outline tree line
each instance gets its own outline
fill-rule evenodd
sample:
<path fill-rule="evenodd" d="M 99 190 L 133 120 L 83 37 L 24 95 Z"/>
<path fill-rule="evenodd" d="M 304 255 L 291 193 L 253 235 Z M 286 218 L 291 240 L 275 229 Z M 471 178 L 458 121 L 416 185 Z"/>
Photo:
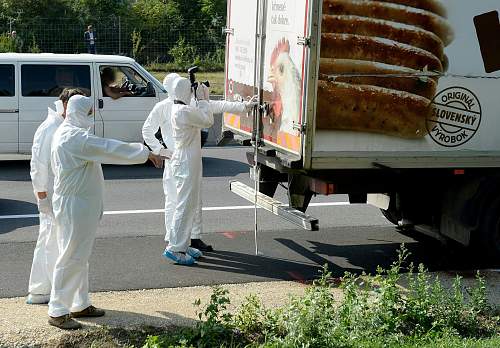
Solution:
<path fill-rule="evenodd" d="M 0 52 L 15 49 L 30 52 L 78 53 L 86 50 L 82 37 L 87 25 L 92 24 L 96 31 L 98 46 L 98 53 L 130 55 L 141 61 L 179 63 L 184 59 L 192 59 L 193 55 L 199 60 L 216 60 L 221 58 L 225 39 L 221 31 L 226 21 L 226 0 L 0 0 L 0 33 L 4 34 L 0 41 Z M 21 43 L 13 46 L 7 34 L 15 29 Z"/>

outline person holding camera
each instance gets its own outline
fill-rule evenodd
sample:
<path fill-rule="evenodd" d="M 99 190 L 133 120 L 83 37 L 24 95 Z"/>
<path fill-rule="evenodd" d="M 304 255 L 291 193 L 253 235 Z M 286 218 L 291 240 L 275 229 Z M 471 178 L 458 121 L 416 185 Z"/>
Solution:
<path fill-rule="evenodd" d="M 155 154 L 159 154 L 165 157 L 170 157 L 175 148 L 175 143 L 172 138 L 171 113 L 175 98 L 173 89 L 176 81 L 180 76 L 175 73 L 169 73 L 164 79 L 163 84 L 168 94 L 168 98 L 158 103 L 153 109 L 149 115 L 143 126 L 142 133 L 145 142 Z M 170 161 L 166 160 L 163 178 L 163 185 L 165 196 L 165 226 L 166 230 L 165 239 L 167 246 L 170 240 L 170 230 L 172 223 L 172 219 L 176 203 L 176 190 L 175 181 L 169 170 Z M 202 231 L 202 204 L 200 196 L 196 213 L 193 223 L 190 246 L 203 252 L 209 252 L 213 251 L 213 247 L 207 244 L 201 239 Z M 208 100 L 210 108 L 213 114 L 217 114 L 225 112 L 236 113 L 244 113 L 249 111 L 257 104 L 253 102 L 240 102 L 212 101 Z M 194 74 L 198 67 L 193 67 L 188 70 L 193 89 L 197 89 L 198 83 Z M 160 128 L 163 140 L 167 148 L 166 150 L 156 136 Z M 196 98 L 192 98 L 191 105 L 196 107 Z M 203 93 L 209 89 L 202 88 Z M 206 81 L 205 86 L 210 85 Z"/>
<path fill-rule="evenodd" d="M 196 107 L 191 105 L 192 85 L 187 78 L 178 78 L 175 82 L 173 87 L 174 101 L 171 112 L 172 137 L 174 141 L 175 147 L 169 166 L 169 176 L 173 178 L 176 190 L 174 211 L 170 230 L 169 243 L 163 254 L 165 258 L 172 260 L 177 264 L 186 265 L 193 265 L 198 258 L 202 256 L 202 251 L 189 246 L 195 217 L 198 211 L 198 206 L 201 199 L 202 164 L 201 143 L 201 129 L 212 127 L 214 119 L 208 100 L 208 87 L 200 84 L 197 95 L 198 99 Z"/>

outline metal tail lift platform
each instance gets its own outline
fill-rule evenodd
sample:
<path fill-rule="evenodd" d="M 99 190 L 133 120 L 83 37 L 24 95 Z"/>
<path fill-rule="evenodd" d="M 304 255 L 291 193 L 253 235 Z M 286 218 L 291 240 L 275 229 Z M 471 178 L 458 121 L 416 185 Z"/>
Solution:
<path fill-rule="evenodd" d="M 275 215 L 280 217 L 306 230 L 313 231 L 319 231 L 319 223 L 318 219 L 305 214 L 295 209 L 268 196 L 261 193 L 257 193 L 257 206 L 270 212 Z M 230 191 L 255 204 L 255 189 L 237 181 L 230 182 Z"/>

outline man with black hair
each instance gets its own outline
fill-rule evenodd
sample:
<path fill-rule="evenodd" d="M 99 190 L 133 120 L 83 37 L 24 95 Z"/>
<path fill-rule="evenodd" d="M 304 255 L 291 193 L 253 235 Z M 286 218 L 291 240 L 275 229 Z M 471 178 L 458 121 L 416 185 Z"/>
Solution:
<path fill-rule="evenodd" d="M 54 232 L 54 216 L 51 201 L 51 193 L 53 189 L 53 174 L 51 168 L 50 158 L 51 150 L 51 142 L 55 132 L 64 120 L 68 101 L 73 95 L 82 95 L 85 93 L 78 89 L 72 89 L 66 88 L 55 103 L 56 111 L 48 107 L 48 115 L 46 119 L 38 128 L 35 134 L 32 148 L 31 169 L 30 173 L 35 196 L 37 200 L 39 212 L 39 234 L 34 253 L 29 284 L 29 294 L 27 298 L 27 304 L 45 304 L 49 302 L 52 280 L 54 266 L 58 256 L 58 249 L 55 230 Z"/>

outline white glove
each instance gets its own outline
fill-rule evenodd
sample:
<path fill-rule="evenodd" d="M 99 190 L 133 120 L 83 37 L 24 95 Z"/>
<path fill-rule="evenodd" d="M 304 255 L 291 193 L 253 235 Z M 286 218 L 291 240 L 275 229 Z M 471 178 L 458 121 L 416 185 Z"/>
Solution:
<path fill-rule="evenodd" d="M 250 100 L 252 101 L 248 101 L 244 102 L 245 109 L 247 113 L 251 112 L 252 111 L 254 107 L 258 105 L 258 102 L 254 101 Z"/>
<path fill-rule="evenodd" d="M 198 100 L 202 100 L 209 101 L 210 96 L 210 92 L 208 87 L 201 83 L 200 82 L 196 91 L 196 97 Z"/>
<path fill-rule="evenodd" d="M 171 150 L 164 148 L 163 148 L 159 151 L 159 155 L 164 158 L 168 160 L 169 159 L 171 159 L 173 152 Z"/>
<path fill-rule="evenodd" d="M 38 199 L 37 202 L 39 212 L 48 215 L 53 215 L 53 210 L 51 201 L 48 197 L 43 199 Z"/>
<path fill-rule="evenodd" d="M 259 97 L 258 95 L 254 95 L 249 101 L 250 102 L 258 102 L 259 98 Z"/>

